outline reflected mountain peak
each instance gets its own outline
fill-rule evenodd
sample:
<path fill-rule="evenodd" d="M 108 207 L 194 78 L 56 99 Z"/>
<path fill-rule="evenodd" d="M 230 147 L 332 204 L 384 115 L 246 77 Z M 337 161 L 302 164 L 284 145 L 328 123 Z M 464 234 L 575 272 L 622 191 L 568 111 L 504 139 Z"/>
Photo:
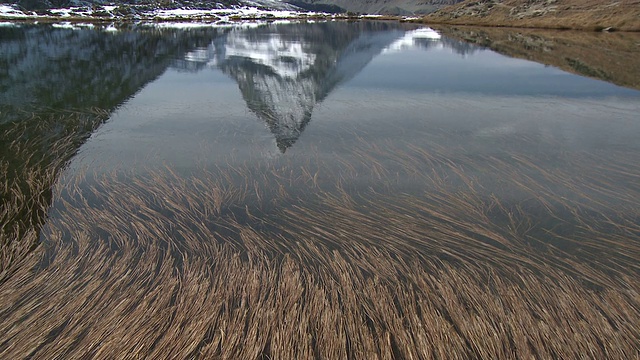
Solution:
<path fill-rule="evenodd" d="M 355 76 L 375 57 L 405 35 L 406 31 L 401 24 L 364 23 L 316 23 L 291 25 L 275 24 L 251 28 L 234 29 L 216 40 L 208 47 L 187 54 L 184 61 L 195 65 L 183 64 L 183 68 L 197 69 L 208 66 L 214 66 L 235 80 L 250 111 L 263 121 L 275 138 L 278 149 L 282 154 L 296 142 L 311 119 L 314 107 L 339 85 Z M 436 32 L 412 31 L 413 37 L 437 37 Z"/>
<path fill-rule="evenodd" d="M 286 77 L 270 76 L 260 73 L 243 72 L 239 67 L 229 74 L 237 74 L 236 79 L 249 109 L 265 122 L 267 126 L 275 137 L 277 146 L 282 153 L 296 142 L 311 118 L 313 109 L 317 102 L 317 84 L 308 78 L 296 79 Z"/>
<path fill-rule="evenodd" d="M 303 72 L 311 68 L 315 64 L 316 54 L 305 49 L 303 43 L 294 39 L 286 39 L 276 33 L 269 33 L 260 39 L 254 39 L 250 37 L 244 32 L 235 31 L 227 37 L 225 49 L 225 60 L 230 60 L 236 58 L 245 59 L 250 61 L 267 67 L 280 77 L 287 78 L 294 78 Z"/>

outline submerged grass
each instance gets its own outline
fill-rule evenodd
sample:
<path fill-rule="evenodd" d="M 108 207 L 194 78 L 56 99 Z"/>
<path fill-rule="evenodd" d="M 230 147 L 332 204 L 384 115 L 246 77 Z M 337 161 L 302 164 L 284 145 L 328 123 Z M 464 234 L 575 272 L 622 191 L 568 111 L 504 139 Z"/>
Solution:
<path fill-rule="evenodd" d="M 362 142 L 355 144 L 353 153 L 326 163 L 318 159 L 301 163 L 286 159 L 254 166 L 232 162 L 185 176 L 169 169 L 138 173 L 66 173 L 56 185 L 41 247 L 27 255 L 0 287 L 0 357 L 7 358 L 367 358 L 594 358 L 627 359 L 640 356 L 640 231 L 639 220 L 640 170 L 636 154 L 620 152 L 613 160 L 587 154 L 573 156 L 570 166 L 544 167 L 537 160 L 518 153 L 505 158 L 450 157 L 446 149 Z"/>
<path fill-rule="evenodd" d="M 94 128 L 105 119 L 106 113 L 98 108 L 87 111 L 43 111 L 25 112 L 20 119 L 0 125 L 0 145 L 2 149 L 0 160 L 0 197 L 1 201 L 0 210 L 0 284 L 10 274 L 16 264 L 39 244 L 39 229 L 45 223 L 46 214 L 51 202 L 51 191 L 59 172 Z"/>

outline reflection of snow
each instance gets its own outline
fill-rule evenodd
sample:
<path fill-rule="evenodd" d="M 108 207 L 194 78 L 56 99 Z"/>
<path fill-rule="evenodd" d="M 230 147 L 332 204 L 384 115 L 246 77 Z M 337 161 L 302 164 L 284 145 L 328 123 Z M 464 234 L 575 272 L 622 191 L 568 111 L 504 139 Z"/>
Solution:
<path fill-rule="evenodd" d="M 386 48 L 385 47 L 384 52 L 396 52 L 409 49 L 416 47 L 418 41 L 438 41 L 441 39 L 441 35 L 434 30 L 430 28 L 423 28 L 407 32 L 403 37 L 394 42 Z"/>
<path fill-rule="evenodd" d="M 340 25 L 343 31 L 326 39 L 318 35 L 323 26 L 302 26 L 298 32 L 288 31 L 285 26 L 280 28 L 272 24 L 253 29 L 233 28 L 208 46 L 193 49 L 173 65 L 180 69 L 191 71 L 216 67 L 236 80 L 249 109 L 263 121 L 274 136 L 277 148 L 283 153 L 296 142 L 311 119 L 314 107 L 326 97 L 328 93 L 340 83 L 353 77 L 384 49 L 406 33 L 401 30 L 379 30 L 374 26 Z M 412 32 L 416 38 L 425 38 L 425 31 Z"/>
<path fill-rule="evenodd" d="M 311 68 L 315 61 L 316 55 L 312 53 L 305 51 L 301 42 L 297 41 L 287 40 L 276 34 L 271 34 L 263 41 L 257 42 L 253 39 L 245 38 L 241 32 L 236 32 L 227 39 L 226 50 L 226 59 L 237 57 L 248 59 L 255 63 L 267 66 L 277 74 L 282 77 L 292 78 L 305 71 Z"/>
<path fill-rule="evenodd" d="M 78 30 L 85 28 L 95 28 L 94 24 L 80 23 L 74 24 L 70 22 L 62 22 L 64 23 L 60 23 L 52 24 L 52 27 L 55 28 L 67 29 Z"/>
<path fill-rule="evenodd" d="M 273 76 L 267 76 L 259 77 L 253 76 L 250 83 L 239 84 L 243 87 L 252 87 L 257 95 L 257 99 L 249 99 L 249 106 L 267 125 L 275 136 L 276 144 L 282 153 L 287 150 L 300 136 L 310 118 L 314 107 L 318 100 L 316 96 L 317 84 L 311 78 L 289 79 L 284 79 Z"/>
<path fill-rule="evenodd" d="M 191 62 L 206 63 L 210 61 L 210 59 L 214 58 L 215 52 L 213 48 L 198 48 L 194 50 L 187 53 L 184 58 L 187 61 Z"/>
<path fill-rule="evenodd" d="M 57 28 L 71 29 L 75 29 L 75 27 L 69 22 L 65 22 L 63 23 L 53 24 L 52 27 Z"/>

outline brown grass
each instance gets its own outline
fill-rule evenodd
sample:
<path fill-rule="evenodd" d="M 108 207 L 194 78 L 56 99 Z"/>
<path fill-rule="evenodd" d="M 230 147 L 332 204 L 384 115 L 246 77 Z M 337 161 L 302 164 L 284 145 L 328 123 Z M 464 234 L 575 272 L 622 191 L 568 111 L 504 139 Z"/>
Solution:
<path fill-rule="evenodd" d="M 108 174 L 66 173 L 56 187 L 41 247 L 27 256 L 0 288 L 0 357 L 5 358 L 364 358 L 564 358 L 627 359 L 640 356 L 640 225 L 640 164 L 636 153 L 620 151 L 614 159 L 583 154 L 553 168 L 525 154 L 514 153 L 509 158 L 461 156 L 454 162 L 445 148 L 419 148 L 409 145 L 371 144 L 361 140 L 352 152 L 329 163 L 310 158 L 302 164 L 287 158 L 257 166 L 229 163 L 188 175 L 168 169 L 134 173 L 120 171 Z"/>
<path fill-rule="evenodd" d="M 448 7 L 426 16 L 423 21 L 429 23 L 439 23 L 465 25 L 556 29 L 571 29 L 597 31 L 609 28 L 622 31 L 640 31 L 640 3 L 636 0 L 605 1 L 597 0 L 537 0 L 533 1 L 513 0 L 494 1 L 490 0 L 468 0 L 459 4 Z"/>
<path fill-rule="evenodd" d="M 105 111 L 95 109 L 89 112 L 67 112 L 43 111 L 25 112 L 20 119 L 3 125 L 0 129 L 0 144 L 4 150 L 0 161 L 0 197 L 2 201 L 0 208 L 0 284 L 10 274 L 15 266 L 19 266 L 20 261 L 39 244 L 39 229 L 44 223 L 51 200 L 51 190 L 61 169 L 75 152 L 79 145 L 93 128 L 105 118 Z"/>

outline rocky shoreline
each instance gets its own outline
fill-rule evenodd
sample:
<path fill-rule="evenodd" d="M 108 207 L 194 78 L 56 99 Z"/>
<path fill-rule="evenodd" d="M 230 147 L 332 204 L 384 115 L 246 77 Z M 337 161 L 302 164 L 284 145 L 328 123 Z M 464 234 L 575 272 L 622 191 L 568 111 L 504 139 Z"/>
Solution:
<path fill-rule="evenodd" d="M 244 6 L 236 6 L 228 8 L 180 7 L 182 8 L 156 6 L 152 5 L 137 5 L 121 4 L 117 5 L 86 6 L 32 11 L 23 11 L 15 5 L 0 5 L 0 21 L 55 22 L 68 22 L 75 23 L 79 22 L 94 23 L 128 22 L 147 21 L 161 22 L 174 21 L 190 21 L 211 22 L 223 24 L 251 20 L 311 19 L 323 19 L 337 16 L 331 14 L 311 12 L 302 12 L 294 10 L 273 10 L 256 7 Z"/>
<path fill-rule="evenodd" d="M 167 8 L 142 5 L 99 6 L 89 7 L 76 7 L 35 11 L 21 11 L 15 6 L 0 4 L 0 26 L 6 26 L 19 23 L 51 23 L 66 26 L 82 26 L 82 24 L 113 25 L 117 28 L 121 24 L 166 24 L 192 26 L 233 26 L 243 23 L 256 23 L 280 21 L 347 21 L 370 20 L 388 20 L 404 22 L 414 22 L 420 19 L 416 17 L 410 17 L 379 15 L 363 15 L 348 13 L 341 14 L 290 10 L 276 10 L 246 6 L 240 6 L 229 8 Z"/>

